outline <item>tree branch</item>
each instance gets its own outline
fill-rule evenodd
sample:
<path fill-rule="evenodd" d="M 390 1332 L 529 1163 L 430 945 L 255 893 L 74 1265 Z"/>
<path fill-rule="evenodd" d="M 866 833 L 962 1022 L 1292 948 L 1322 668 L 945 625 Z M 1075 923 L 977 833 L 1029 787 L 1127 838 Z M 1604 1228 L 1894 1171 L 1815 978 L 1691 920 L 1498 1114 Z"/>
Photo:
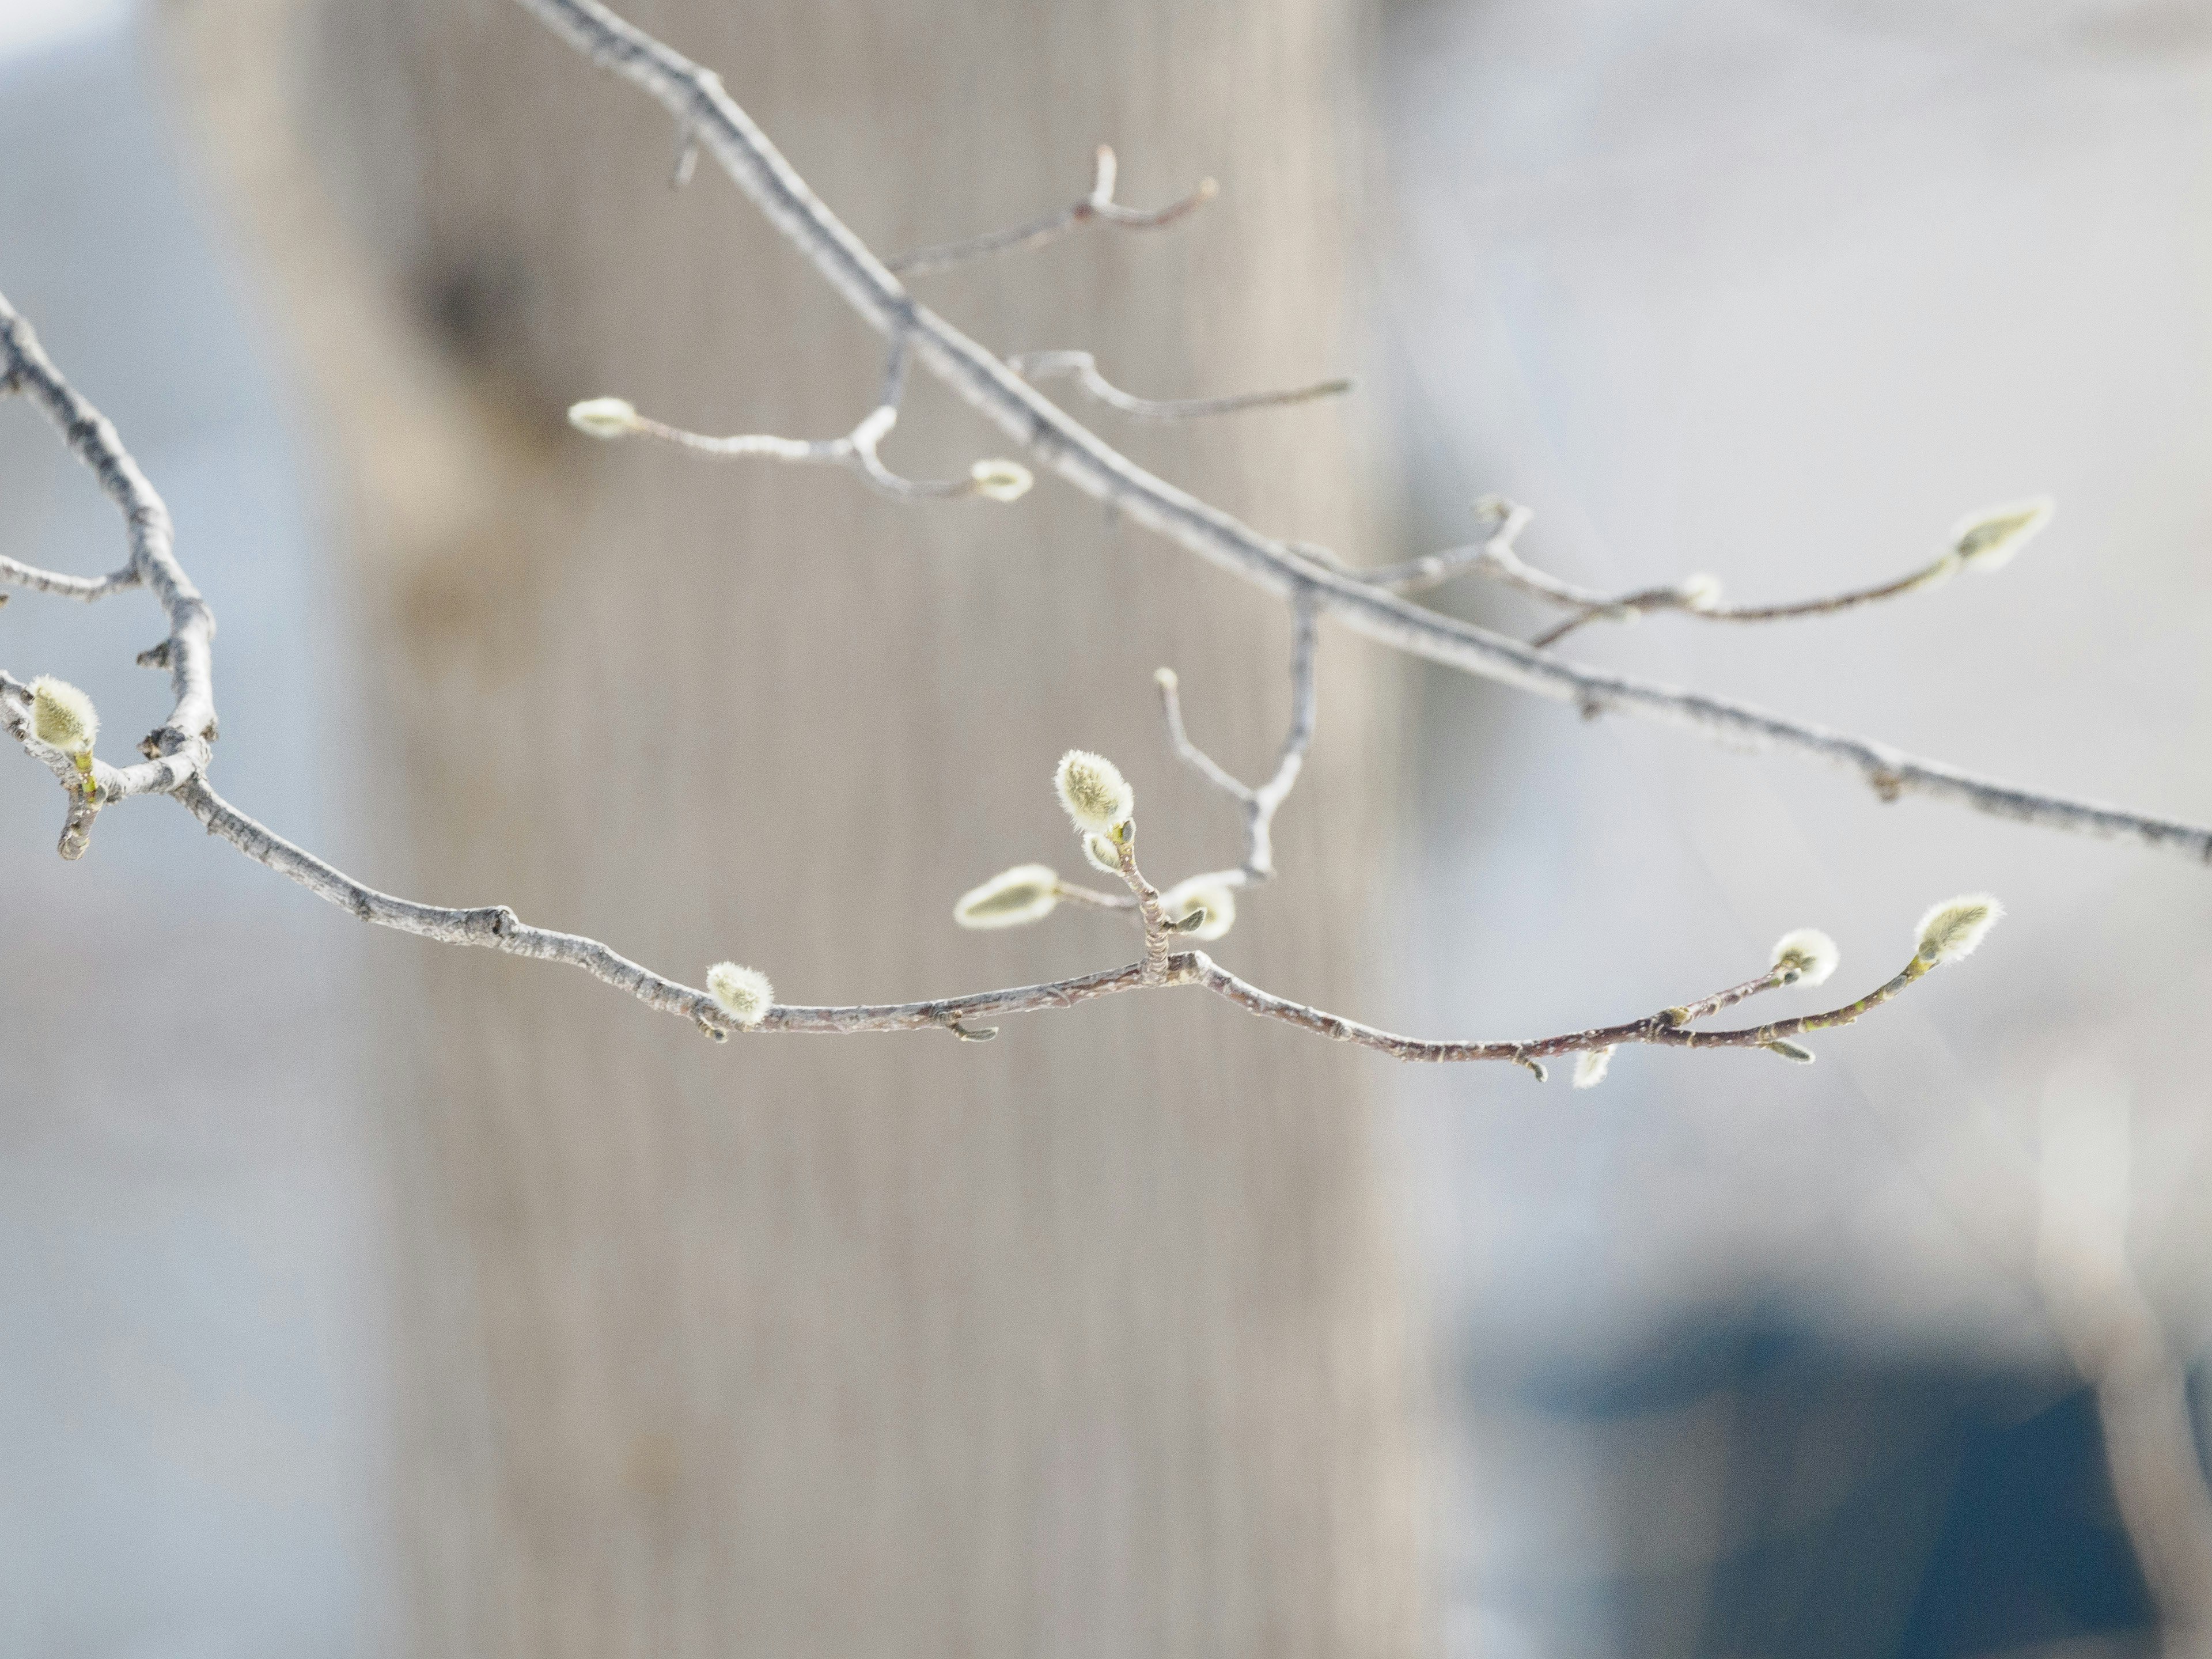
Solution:
<path fill-rule="evenodd" d="M 1112 148 L 1101 144 L 1095 152 L 1093 186 L 1088 194 L 1068 207 L 1027 223 L 957 241 L 915 251 L 891 261 L 887 269 L 904 277 L 927 275 L 985 257 L 1039 246 L 1095 222 L 1131 229 L 1150 229 L 1169 225 L 1200 208 L 1218 192 L 1215 180 L 1205 178 L 1188 196 L 1156 210 L 1136 210 L 1114 201 L 1118 165 Z"/>
<path fill-rule="evenodd" d="M 1317 703 L 1315 664 L 1316 634 L 1315 607 L 1302 596 L 1293 601 L 1293 635 L 1291 665 L 1292 714 L 1273 776 L 1257 788 L 1242 783 L 1194 744 L 1188 735 L 1181 709 L 1178 678 L 1171 668 L 1162 667 L 1156 675 L 1169 740 L 1181 759 L 1239 804 L 1245 819 L 1247 850 L 1241 869 L 1218 872 L 1217 878 L 1231 885 L 1254 885 L 1273 877 L 1271 830 L 1273 817 L 1295 785 L 1313 738 Z"/>
<path fill-rule="evenodd" d="M 1134 418 L 1161 422 L 1291 404 L 1344 394 L 1352 389 L 1349 379 L 1334 379 L 1293 389 L 1245 393 L 1207 398 L 1161 400 L 1139 398 L 1115 386 L 1097 370 L 1094 354 L 1083 350 L 1048 350 L 1017 354 L 1006 361 L 1016 374 L 1032 382 L 1057 378 L 1073 378 L 1096 399 Z"/>
<path fill-rule="evenodd" d="M 711 71 L 705 70 L 592 0 L 516 0 L 522 7 L 591 59 L 641 88 L 709 151 L 748 197 L 873 329 L 908 338 L 918 359 L 961 398 L 1073 486 L 1217 566 L 1285 599 L 1302 592 L 1360 635 L 1408 653 L 1577 706 L 1588 715 L 1614 710 L 1669 724 L 1727 746 L 1791 752 L 1856 771 L 1887 800 L 1914 793 L 2039 827 L 2122 840 L 2212 862 L 2212 828 L 2027 789 L 1747 705 L 1564 661 L 1521 642 L 1425 609 L 1261 532 L 1145 471 L 1041 395 L 1000 359 L 912 298 L 896 276 L 817 197 Z"/>

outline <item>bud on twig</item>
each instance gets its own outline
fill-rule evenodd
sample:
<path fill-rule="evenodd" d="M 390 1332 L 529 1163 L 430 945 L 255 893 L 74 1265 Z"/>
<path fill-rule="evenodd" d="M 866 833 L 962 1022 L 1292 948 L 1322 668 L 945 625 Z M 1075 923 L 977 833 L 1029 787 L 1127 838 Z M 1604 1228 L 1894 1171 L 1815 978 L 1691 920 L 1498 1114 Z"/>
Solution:
<path fill-rule="evenodd" d="M 1120 876 L 1121 872 L 1117 851 L 1114 842 L 1105 836 L 1094 834 L 1085 834 L 1082 839 L 1082 847 L 1086 860 L 1096 869 L 1106 874 Z"/>
<path fill-rule="evenodd" d="M 1987 894 L 1965 895 L 1934 907 L 1921 919 L 1916 951 L 1920 959 L 1932 965 L 1960 959 L 1972 953 L 2004 912 L 2000 901 Z"/>
<path fill-rule="evenodd" d="M 1225 935 L 1234 924 L 1236 910 L 1233 889 L 1218 876 L 1209 874 L 1190 878 L 1171 888 L 1161 899 L 1161 908 L 1171 927 L 1200 942 L 1211 942 Z M 1205 919 L 1194 927 L 1183 928 L 1176 925 L 1202 911 Z"/>
<path fill-rule="evenodd" d="M 1776 1039 L 1764 1045 L 1768 1051 L 1793 1062 L 1802 1064 L 1815 1063 L 1816 1057 L 1813 1051 L 1786 1039 Z"/>
<path fill-rule="evenodd" d="M 1953 550 L 1964 565 L 1988 573 L 2002 568 L 2049 521 L 2055 511 L 2055 501 L 2045 496 L 1987 508 L 1962 519 L 1953 530 Z"/>
<path fill-rule="evenodd" d="M 619 398 L 604 397 L 580 401 L 570 406 L 567 416 L 572 426 L 588 435 L 604 441 L 616 440 L 635 432 L 639 427 L 638 413 L 630 403 Z"/>
<path fill-rule="evenodd" d="M 711 965 L 707 975 L 708 988 L 714 1000 L 740 1027 L 750 1028 L 757 1024 L 773 1006 L 774 992 L 769 978 L 758 970 L 726 961 Z"/>
<path fill-rule="evenodd" d="M 32 731 L 39 740 L 77 757 L 89 757 L 96 738 L 100 722 L 92 700 L 82 690 L 51 676 L 41 676 L 32 682 Z"/>
<path fill-rule="evenodd" d="M 1059 884 L 1055 871 L 1039 864 L 1026 864 L 1008 869 L 963 895 L 952 912 L 957 924 L 969 929 L 988 930 L 1021 926 L 1038 921 L 1051 913 L 1058 902 Z"/>
<path fill-rule="evenodd" d="M 1572 1086 L 1577 1090 L 1594 1088 L 1605 1079 L 1615 1050 L 1612 1045 L 1583 1051 L 1577 1055 L 1572 1076 Z"/>
<path fill-rule="evenodd" d="M 1682 606 L 1693 611 L 1708 611 L 1718 607 L 1723 595 L 1723 585 L 1718 578 L 1708 573 L 1697 573 L 1686 577 L 1674 590 Z"/>
<path fill-rule="evenodd" d="M 1019 499 L 1031 489 L 1034 477 L 1027 468 L 1009 459 L 995 458 L 975 462 L 969 471 L 974 492 L 994 501 L 1011 502 Z"/>
<path fill-rule="evenodd" d="M 1839 950 L 1831 937 L 1818 929 L 1804 928 L 1784 934 L 1775 945 L 1770 959 L 1772 969 L 1785 975 L 1789 982 L 1815 986 L 1824 983 L 1832 975 L 1839 963 Z"/>
<path fill-rule="evenodd" d="M 1060 800 L 1079 829 L 1112 838 L 1117 827 L 1129 821 L 1133 812 L 1133 791 L 1111 762 L 1091 751 L 1071 750 L 1062 757 L 1055 774 L 1055 787 Z"/>

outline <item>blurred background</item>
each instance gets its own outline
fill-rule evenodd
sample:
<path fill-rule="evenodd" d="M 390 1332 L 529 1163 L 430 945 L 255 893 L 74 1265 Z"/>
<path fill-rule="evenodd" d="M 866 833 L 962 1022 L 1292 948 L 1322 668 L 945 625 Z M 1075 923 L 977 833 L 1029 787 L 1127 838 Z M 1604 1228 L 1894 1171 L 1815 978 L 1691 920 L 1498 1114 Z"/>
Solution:
<path fill-rule="evenodd" d="M 82 864 L 52 858 L 60 807 L 35 768 L 0 766 L 0 1654 L 836 1653 L 2087 1656 L 2212 1652 L 2205 1352 L 2212 1340 L 2205 875 L 2172 858 L 2021 829 L 1398 662 L 1328 627 L 1316 762 L 1282 817 L 1280 867 L 1214 953 L 1270 988 L 1419 1034 L 1516 1036 L 1629 1017 L 1746 978 L 1791 927 L 1835 935 L 1844 1000 L 1896 970 L 1929 902 L 1988 888 L 2013 912 L 1982 951 L 1788 1067 L 1765 1054 L 1623 1052 L 1598 1090 L 1340 1054 L 1216 1007 L 1136 998 L 1010 1026 L 989 1049 L 915 1040 L 708 1045 L 576 975 L 365 932 L 155 805 L 106 814 Z M 1577 634 L 1567 654 L 1754 702 L 2025 783 L 2202 821 L 2212 811 L 2212 12 L 2185 0 L 1146 0 L 1126 6 L 652 2 L 629 14 L 715 68 L 833 207 L 884 253 L 1017 222 L 1075 196 L 1103 140 L 1140 205 L 1219 176 L 1222 198 L 1174 231 L 1066 241 L 930 280 L 923 297 L 996 347 L 1082 346 L 1139 394 L 1195 397 L 1357 372 L 1355 398 L 1166 432 L 1079 418 L 1256 525 L 1378 564 L 1468 538 L 1486 491 L 1534 507 L 1522 555 L 1570 580 L 1630 589 L 1711 571 L 1747 603 L 1857 586 L 1923 563 L 1969 510 L 2047 490 L 2059 517 L 2011 567 L 1852 615 L 1749 629 L 1664 617 Z M 1232 857 L 1234 820 L 1165 754 L 1148 676 L 1173 663 L 1197 739 L 1247 776 L 1263 771 L 1286 712 L 1279 608 L 1046 483 L 1018 506 L 883 504 L 846 477 L 587 446 L 559 411 L 600 392 L 701 429 L 831 434 L 872 398 L 875 345 L 718 177 L 668 188 L 676 143 L 654 110 L 493 0 L 0 0 L 0 286 L 131 444 L 178 517 L 180 555 L 217 610 L 225 794 L 374 884 L 445 902 L 503 901 L 685 976 L 733 954 L 800 1001 L 885 1000 L 1085 969 L 1127 949 L 1107 921 L 1064 914 L 1029 934 L 957 934 L 951 897 L 1009 863 L 1074 860 L 1042 780 L 1070 743 L 1123 761 L 1156 878 Z M 82 608 L 22 594 L 0 612 L 0 664 L 84 684 L 117 738 L 164 711 L 143 600 Z M 0 553 L 88 573 L 118 562 L 112 512 L 28 410 L 0 407 Z M 932 477 L 1001 446 L 940 392 L 917 383 L 888 459 Z M 1525 637 L 1551 619 L 1468 578 L 1433 602 Z"/>

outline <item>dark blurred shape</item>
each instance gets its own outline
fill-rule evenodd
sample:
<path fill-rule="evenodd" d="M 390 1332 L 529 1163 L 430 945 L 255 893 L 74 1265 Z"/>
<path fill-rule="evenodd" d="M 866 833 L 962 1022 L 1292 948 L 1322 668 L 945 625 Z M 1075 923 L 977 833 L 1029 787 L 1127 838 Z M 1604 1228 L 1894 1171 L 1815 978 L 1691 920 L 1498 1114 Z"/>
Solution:
<path fill-rule="evenodd" d="M 2093 1393 L 2045 1370 L 1880 1361 L 1779 1317 L 1747 1320 L 1720 1310 L 1711 1321 L 1685 1323 L 1642 1350 L 1597 1371 L 1550 1371 L 1525 1389 L 1533 1411 L 1587 1434 L 1633 1439 L 1698 1414 L 1723 1425 L 1707 1448 L 1726 1545 L 1711 1559 L 1663 1573 L 1620 1577 L 1599 1590 L 1620 1650 L 1708 1659 L 1953 1659 L 2100 1638 L 2100 1654 L 2154 1648 L 2154 1608 L 2114 1506 Z M 1610 1497 L 1620 1534 L 1667 1528 L 1697 1496 L 1635 1478 L 1636 1459 L 1624 1456 Z"/>

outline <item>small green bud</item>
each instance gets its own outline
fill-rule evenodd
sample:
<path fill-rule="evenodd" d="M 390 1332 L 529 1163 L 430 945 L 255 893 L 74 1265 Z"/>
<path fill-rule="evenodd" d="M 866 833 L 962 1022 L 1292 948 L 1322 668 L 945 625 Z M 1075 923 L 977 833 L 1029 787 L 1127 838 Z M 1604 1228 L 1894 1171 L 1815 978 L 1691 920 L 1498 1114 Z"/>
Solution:
<path fill-rule="evenodd" d="M 611 441 L 630 434 L 639 428 L 638 413 L 630 403 L 619 398 L 604 397 L 576 402 L 567 410 L 570 425 L 597 440 Z"/>
<path fill-rule="evenodd" d="M 1236 911 L 1234 889 L 1217 875 L 1200 875 L 1178 884 L 1162 896 L 1162 908 L 1170 925 L 1179 924 L 1202 912 L 1204 919 L 1193 927 L 1177 929 L 1202 942 L 1211 942 L 1225 935 L 1234 924 Z"/>
<path fill-rule="evenodd" d="M 1572 1077 L 1572 1085 L 1577 1091 L 1597 1086 L 1607 1075 L 1615 1048 L 1612 1045 L 1584 1051 L 1577 1054 Z"/>
<path fill-rule="evenodd" d="M 1972 953 L 2004 912 L 2000 902 L 1986 893 L 1960 896 L 1932 908 L 1920 921 L 1917 947 L 1917 957 L 1932 965 L 1960 959 Z"/>
<path fill-rule="evenodd" d="M 707 975 L 708 988 L 715 1002 L 740 1026 L 747 1029 L 757 1024 L 773 1006 L 774 992 L 769 980 L 757 969 L 726 961 L 711 965 Z"/>
<path fill-rule="evenodd" d="M 1694 611 L 1710 611 L 1720 605 L 1723 587 L 1718 578 L 1707 573 L 1696 573 L 1684 579 L 1677 586 L 1675 591 L 1682 606 Z"/>
<path fill-rule="evenodd" d="M 1060 800 L 1079 830 L 1110 836 L 1117 827 L 1130 819 L 1133 811 L 1133 791 L 1111 762 L 1091 751 L 1071 750 L 1063 756 L 1055 772 L 1055 787 Z"/>
<path fill-rule="evenodd" d="M 1771 958 L 1771 969 L 1794 976 L 1790 982 L 1816 986 L 1829 979 L 1839 963 L 1839 950 L 1831 937 L 1818 929 L 1804 928 L 1784 934 L 1774 945 Z"/>
<path fill-rule="evenodd" d="M 100 720 L 91 699 L 81 690 L 51 676 L 41 676 L 33 681 L 32 732 L 40 741 L 75 756 L 89 757 L 96 739 Z"/>
<path fill-rule="evenodd" d="M 961 896 L 952 912 L 957 924 L 968 929 L 989 930 L 1026 925 L 1048 915 L 1058 903 L 1058 878 L 1054 870 L 1037 863 L 1012 867 Z"/>
<path fill-rule="evenodd" d="M 1960 520 L 1953 532 L 1953 548 L 1963 565 L 1988 573 L 2000 568 L 2047 524 L 2055 512 L 2055 503 L 2050 497 L 2043 496 L 1984 509 Z"/>
<path fill-rule="evenodd" d="M 996 502 L 1012 502 L 1019 499 L 1033 487 L 1033 477 L 1028 468 L 1006 459 L 991 459 L 975 462 L 969 471 L 974 492 Z"/>
<path fill-rule="evenodd" d="M 1768 1051 L 1795 1063 L 1811 1064 L 1815 1062 L 1816 1056 L 1811 1050 L 1788 1040 L 1777 1039 L 1765 1045 Z"/>

